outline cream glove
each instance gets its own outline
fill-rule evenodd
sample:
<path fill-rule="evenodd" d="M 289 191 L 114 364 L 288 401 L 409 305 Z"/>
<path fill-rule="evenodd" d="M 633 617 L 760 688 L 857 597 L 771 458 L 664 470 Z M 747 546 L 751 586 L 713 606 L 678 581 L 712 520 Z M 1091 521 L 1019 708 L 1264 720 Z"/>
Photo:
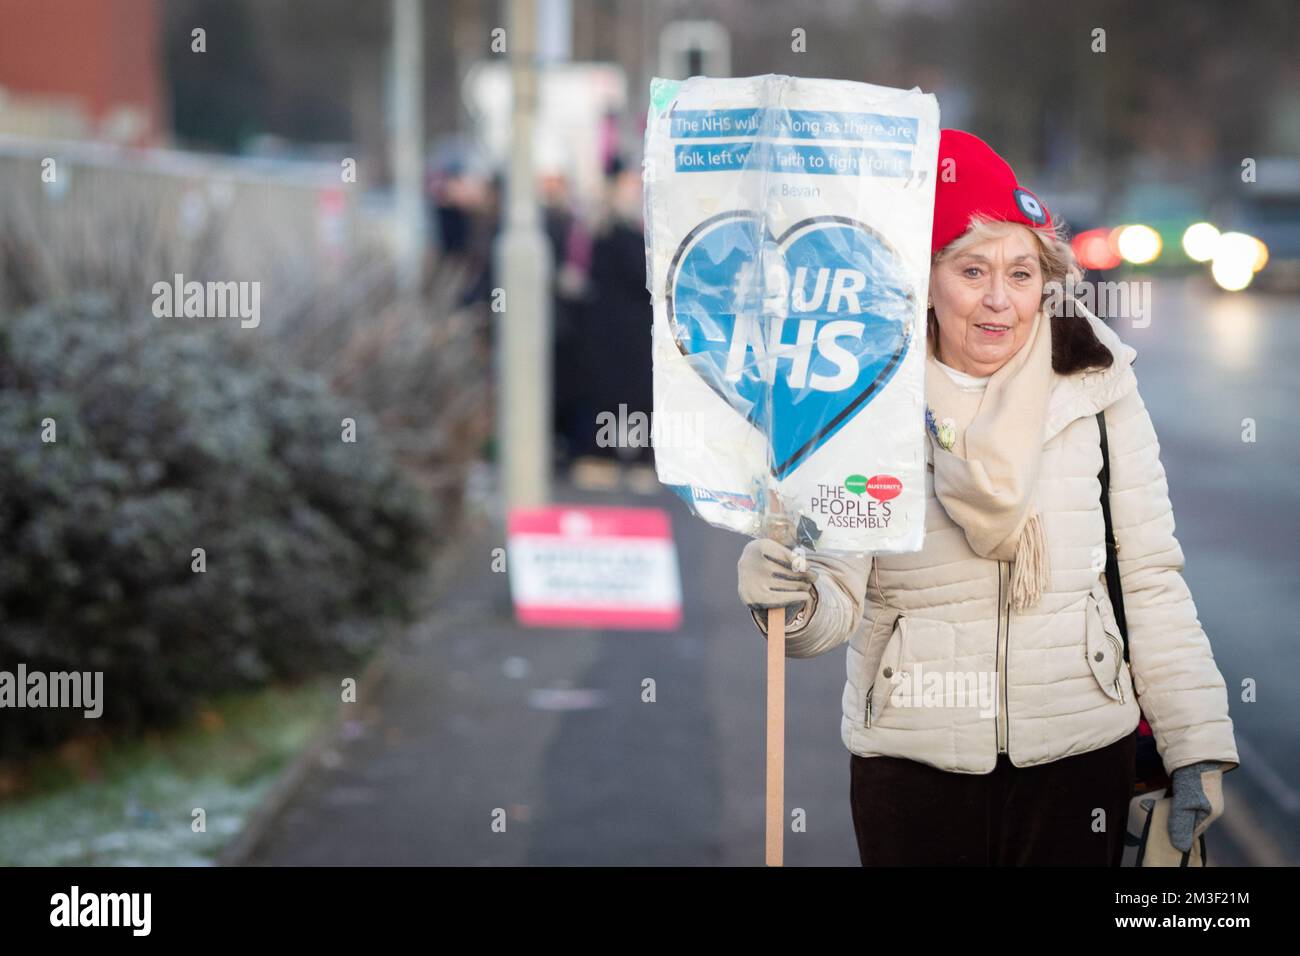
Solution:
<path fill-rule="evenodd" d="M 817 601 L 814 572 L 806 567 L 806 559 L 799 561 L 800 555 L 769 538 L 755 538 L 748 542 L 738 562 L 738 592 L 741 599 L 751 610 L 761 629 L 766 633 L 767 609 L 785 607 L 786 624 L 801 629 L 812 616 Z M 803 570 L 793 570 L 798 564 Z"/>

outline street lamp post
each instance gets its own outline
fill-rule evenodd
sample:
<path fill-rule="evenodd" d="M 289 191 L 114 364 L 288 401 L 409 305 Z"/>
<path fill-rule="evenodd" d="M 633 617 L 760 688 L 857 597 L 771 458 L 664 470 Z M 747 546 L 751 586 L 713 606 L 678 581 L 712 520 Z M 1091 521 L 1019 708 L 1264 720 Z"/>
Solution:
<path fill-rule="evenodd" d="M 426 252 L 427 230 L 425 220 L 423 114 L 423 0 L 392 0 L 392 72 L 390 81 L 393 173 L 396 216 L 396 264 L 398 283 L 408 293 L 418 292 Z"/>
<path fill-rule="evenodd" d="M 507 177 L 505 222 L 494 252 L 505 301 L 496 313 L 497 451 L 503 500 L 507 507 L 544 505 L 550 498 L 551 421 L 551 252 L 544 234 L 536 200 L 533 143 L 539 88 L 536 60 L 537 12 L 535 0 L 511 0 L 506 43 L 512 72 L 512 132 Z"/>

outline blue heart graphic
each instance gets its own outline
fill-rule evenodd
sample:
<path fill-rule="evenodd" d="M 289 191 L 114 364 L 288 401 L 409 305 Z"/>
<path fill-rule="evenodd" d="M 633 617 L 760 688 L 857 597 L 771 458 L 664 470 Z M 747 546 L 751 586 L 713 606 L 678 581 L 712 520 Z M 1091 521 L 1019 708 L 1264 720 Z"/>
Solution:
<path fill-rule="evenodd" d="M 915 301 L 901 258 L 885 239 L 864 224 L 845 217 L 823 216 L 800 221 L 774 239 L 753 213 L 735 210 L 705 220 L 681 242 L 666 278 L 668 312 L 678 348 L 708 385 L 770 439 L 774 477 L 782 480 L 866 407 L 897 371 L 910 343 Z"/>

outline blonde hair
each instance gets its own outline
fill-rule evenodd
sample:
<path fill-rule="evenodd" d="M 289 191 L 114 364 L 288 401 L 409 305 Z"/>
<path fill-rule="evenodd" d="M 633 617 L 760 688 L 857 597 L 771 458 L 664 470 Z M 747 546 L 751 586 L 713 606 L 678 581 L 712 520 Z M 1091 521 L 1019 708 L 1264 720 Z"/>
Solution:
<path fill-rule="evenodd" d="M 971 246 L 992 239 L 1000 238 L 1005 235 L 1009 226 L 1021 226 L 1029 231 L 1038 242 L 1040 267 L 1043 277 L 1043 299 L 1048 300 L 1054 288 L 1061 289 L 1082 281 L 1083 272 L 1074 254 L 1064 222 L 1057 220 L 1050 227 L 1032 228 L 1020 223 L 992 219 L 979 213 L 972 217 L 969 228 L 932 257 L 932 266 L 964 251 Z M 931 307 L 927 316 L 928 329 L 927 333 L 933 343 L 938 341 L 937 317 Z"/>

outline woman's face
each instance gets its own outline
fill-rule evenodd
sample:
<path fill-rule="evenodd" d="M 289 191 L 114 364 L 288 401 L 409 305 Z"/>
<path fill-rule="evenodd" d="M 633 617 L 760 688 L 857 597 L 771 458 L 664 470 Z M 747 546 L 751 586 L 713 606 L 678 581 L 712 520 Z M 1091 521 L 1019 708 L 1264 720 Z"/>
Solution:
<path fill-rule="evenodd" d="M 1025 344 L 1042 297 L 1044 283 L 1036 240 L 1027 227 L 1011 222 L 1000 236 L 977 243 L 932 265 L 930 279 L 930 296 L 939 326 L 938 357 L 943 363 L 972 375 L 985 376 L 997 371 Z"/>

